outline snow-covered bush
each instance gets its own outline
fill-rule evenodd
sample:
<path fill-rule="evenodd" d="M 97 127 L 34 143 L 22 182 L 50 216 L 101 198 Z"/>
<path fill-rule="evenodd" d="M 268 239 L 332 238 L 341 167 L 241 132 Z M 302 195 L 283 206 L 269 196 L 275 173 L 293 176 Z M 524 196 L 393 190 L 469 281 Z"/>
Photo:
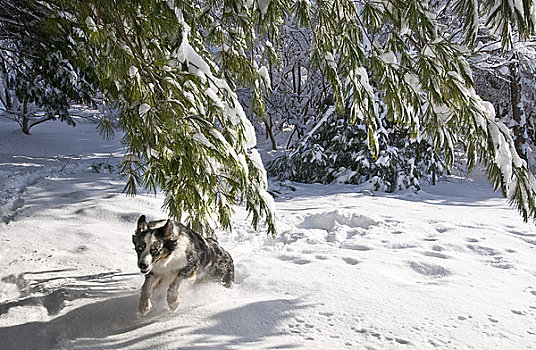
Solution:
<path fill-rule="evenodd" d="M 444 172 L 443 161 L 434 151 L 430 144 L 423 140 L 411 141 L 407 129 L 389 122 L 384 118 L 378 118 L 377 122 L 380 126 L 378 131 L 379 149 L 378 157 L 374 158 L 368 146 L 366 127 L 359 123 L 349 123 L 347 115 L 339 116 L 331 106 L 326 112 L 324 116 L 305 138 L 295 144 L 289 153 L 272 161 L 267 168 L 270 175 L 277 179 L 286 179 L 299 182 L 312 183 L 316 182 L 329 183 L 334 181 L 342 183 L 360 184 L 369 181 L 375 190 L 390 192 L 410 188 L 416 190 L 420 188 L 420 181 L 434 183 Z"/>

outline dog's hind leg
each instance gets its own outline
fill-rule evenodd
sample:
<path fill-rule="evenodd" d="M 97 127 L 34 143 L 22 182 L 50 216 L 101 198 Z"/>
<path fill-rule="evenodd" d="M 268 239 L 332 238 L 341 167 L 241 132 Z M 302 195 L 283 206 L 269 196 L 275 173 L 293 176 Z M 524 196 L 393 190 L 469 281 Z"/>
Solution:
<path fill-rule="evenodd" d="M 232 259 L 229 253 L 225 251 L 224 252 L 223 256 L 219 264 L 219 269 L 221 272 L 221 281 L 224 286 L 224 287 L 229 288 L 231 287 L 233 282 L 234 282 L 234 264 Z"/>
<path fill-rule="evenodd" d="M 231 265 L 225 273 L 222 279 L 222 284 L 223 282 L 224 287 L 228 288 L 232 287 L 232 283 L 234 282 L 234 266 Z"/>
<path fill-rule="evenodd" d="M 141 315 L 144 316 L 150 311 L 152 306 L 150 300 L 156 283 L 156 279 L 150 274 L 145 276 L 145 281 L 142 287 L 141 294 L 138 306 L 138 310 Z"/>

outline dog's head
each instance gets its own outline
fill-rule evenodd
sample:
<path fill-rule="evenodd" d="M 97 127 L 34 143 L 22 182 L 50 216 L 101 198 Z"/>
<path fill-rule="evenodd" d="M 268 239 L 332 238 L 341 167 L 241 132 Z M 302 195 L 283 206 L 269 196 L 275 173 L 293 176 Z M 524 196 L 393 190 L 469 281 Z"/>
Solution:
<path fill-rule="evenodd" d="M 173 220 L 150 222 L 146 221 L 145 215 L 142 215 L 138 220 L 136 231 L 132 238 L 138 258 L 138 267 L 143 274 L 148 274 L 159 260 L 166 257 L 176 247 L 177 237 L 174 228 Z"/>

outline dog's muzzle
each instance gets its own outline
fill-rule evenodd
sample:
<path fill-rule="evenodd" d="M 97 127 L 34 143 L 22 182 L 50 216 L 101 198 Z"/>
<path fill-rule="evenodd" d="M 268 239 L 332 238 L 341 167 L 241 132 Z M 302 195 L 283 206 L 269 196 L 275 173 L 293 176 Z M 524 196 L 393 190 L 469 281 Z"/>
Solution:
<path fill-rule="evenodd" d="M 143 262 L 140 262 L 138 265 L 139 269 L 140 267 L 140 272 L 145 275 L 146 273 L 147 275 L 150 271 L 150 266 Z"/>

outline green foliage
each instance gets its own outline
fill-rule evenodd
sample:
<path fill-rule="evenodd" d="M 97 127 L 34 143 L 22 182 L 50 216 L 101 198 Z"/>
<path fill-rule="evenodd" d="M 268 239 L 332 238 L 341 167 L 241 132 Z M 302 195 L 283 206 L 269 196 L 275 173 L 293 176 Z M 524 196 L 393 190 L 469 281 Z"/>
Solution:
<path fill-rule="evenodd" d="M 230 85 L 245 81 L 256 81 L 258 74 L 244 49 L 252 45 L 254 34 L 251 27 L 268 32 L 275 30 L 270 26 L 256 25 L 261 16 L 270 16 L 270 23 L 276 24 L 279 11 L 276 0 L 270 3 L 269 12 L 263 13 L 242 7 L 238 3 L 226 2 L 225 7 L 218 1 L 201 2 L 125 1 L 92 0 L 80 2 L 67 1 L 74 18 L 74 23 L 84 29 L 86 37 L 83 61 L 95 63 L 95 73 L 99 78 L 99 88 L 108 100 L 117 101 L 120 108 L 120 124 L 125 133 L 124 142 L 130 151 L 122 160 L 122 169 L 126 179 L 126 191 L 134 195 L 138 186 L 154 190 L 163 190 L 166 194 L 165 206 L 173 217 L 187 221 L 192 227 L 208 234 L 218 224 L 229 229 L 234 204 L 244 202 L 251 215 L 255 228 L 263 217 L 270 233 L 275 232 L 274 212 L 271 198 L 266 191 L 267 185 L 263 167 L 257 152 L 251 148 L 255 145 L 255 134 L 251 124 L 247 119 Z M 220 45 L 221 49 L 212 55 L 206 50 Z"/>
<path fill-rule="evenodd" d="M 311 60 L 326 78 L 339 115 L 348 114 L 348 121 L 362 125 L 372 159 L 377 160 L 382 158 L 382 127 L 407 130 L 408 145 L 423 139 L 444 155 L 447 167 L 453 163 L 454 144 L 461 142 L 466 146 L 470 166 L 480 161 L 488 165 L 490 179 L 527 218 L 535 216 L 534 195 L 536 191 L 534 179 L 523 162 L 516 159 L 511 144 L 500 123 L 494 121 L 492 112 L 474 92 L 471 72 L 466 60 L 469 51 L 453 41 L 446 28 L 437 21 L 434 2 L 415 0 L 377 0 L 367 1 L 337 0 L 310 2 L 306 0 L 291 1 L 211 0 L 182 1 L 57 0 L 57 17 L 52 21 L 49 30 L 71 33 L 68 39 L 75 49 L 77 66 L 95 77 L 99 89 L 108 101 L 117 101 L 120 109 L 120 119 L 130 153 L 122 160 L 128 191 L 133 194 L 138 185 L 156 190 L 161 189 L 167 194 L 166 205 L 173 217 L 188 215 L 193 226 L 211 228 L 217 222 L 228 229 L 233 203 L 245 202 L 255 226 L 263 216 L 270 232 L 274 232 L 274 215 L 270 198 L 266 192 L 266 179 L 260 158 L 252 148 L 255 144 L 254 133 L 233 91 L 241 85 L 253 85 L 252 109 L 261 118 L 265 111 L 263 92 L 271 90 L 256 63 L 260 57 L 268 64 L 274 64 L 279 28 L 290 15 L 312 28 Z M 516 31 L 523 37 L 535 32 L 531 15 L 532 1 L 486 0 L 479 5 L 476 0 L 458 0 L 455 9 L 464 20 L 466 43 L 473 44 L 479 15 L 502 39 L 505 48 Z M 376 106 L 376 96 L 381 96 L 387 110 L 381 115 Z"/>

